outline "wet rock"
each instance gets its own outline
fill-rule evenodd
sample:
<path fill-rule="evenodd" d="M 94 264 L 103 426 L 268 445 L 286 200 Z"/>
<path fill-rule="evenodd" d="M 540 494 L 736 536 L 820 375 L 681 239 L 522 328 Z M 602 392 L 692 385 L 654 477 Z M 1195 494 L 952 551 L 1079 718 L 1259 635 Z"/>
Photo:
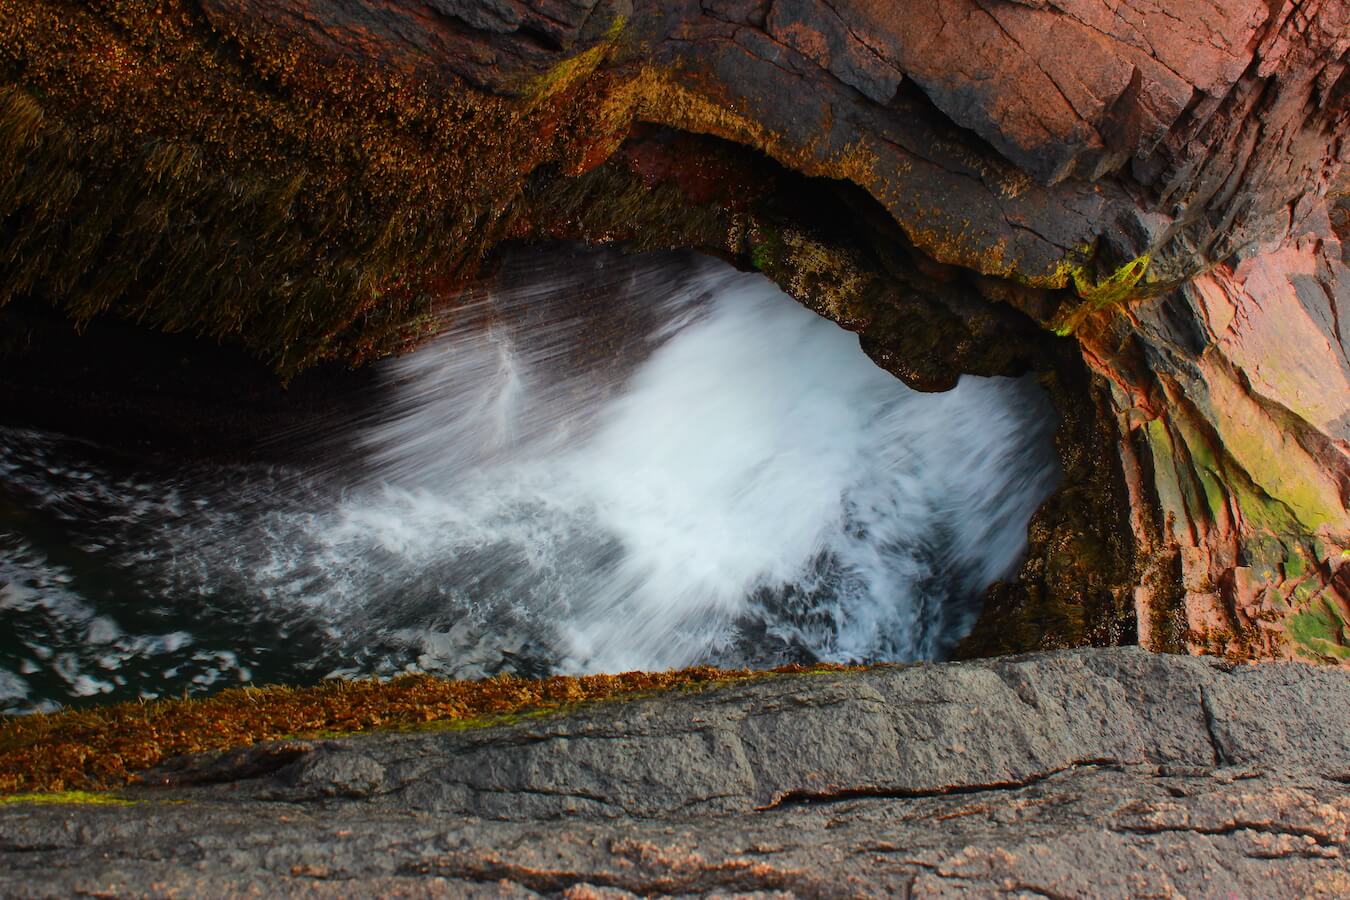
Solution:
<path fill-rule="evenodd" d="M 1350 118 L 1350 4 L 1345 1 L 941 0 L 918 7 L 879 0 L 622 0 L 360 3 L 338 0 L 70 4 L 48 0 L 0 2 L 0 255 L 16 262 L 0 273 L 0 301 L 55 308 L 80 324 L 109 312 L 160 329 L 236 340 L 287 377 L 327 359 L 357 363 L 416 344 L 491 249 L 511 240 L 573 239 L 703 249 L 762 269 L 810 307 L 859 332 L 871 358 L 921 389 L 948 388 L 960 373 L 1035 367 L 1068 385 L 1088 366 L 1092 383 L 1060 392 L 1066 486 L 1032 527 L 1032 555 L 1017 584 L 990 598 L 1015 639 L 1001 643 L 996 622 L 984 629 L 986 650 L 1138 641 L 1151 648 L 1350 663 L 1350 538 L 1344 248 L 1345 134 Z M 837 202 L 792 204 L 811 185 Z M 24 328 L 7 327 L 0 345 L 25 344 Z M 1055 354 L 1052 331 L 1080 352 Z"/>
<path fill-rule="evenodd" d="M 1140 556 L 1157 570 L 1172 569 L 1177 584 L 1159 589 L 1146 578 L 1136 594 L 1141 642 L 1149 647 L 1185 646 L 1238 658 L 1281 656 L 1346 665 L 1350 657 L 1350 586 L 1340 579 L 1350 537 L 1350 340 L 1341 318 L 1350 305 L 1349 280 L 1338 237 L 1324 218 L 1295 241 L 1214 269 L 1171 295 L 1137 307 L 1129 318 L 1104 313 L 1078 332 L 1089 364 L 1109 382 L 1130 473 Z"/>

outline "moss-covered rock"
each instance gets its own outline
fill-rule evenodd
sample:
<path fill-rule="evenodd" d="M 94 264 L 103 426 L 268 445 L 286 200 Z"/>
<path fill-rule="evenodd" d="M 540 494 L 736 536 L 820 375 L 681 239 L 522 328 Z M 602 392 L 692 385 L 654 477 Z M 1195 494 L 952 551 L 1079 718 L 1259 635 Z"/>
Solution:
<path fill-rule="evenodd" d="M 898 19 L 870 7 L 764 12 L 755 4 L 718 4 L 680 12 L 647 2 L 598 2 L 548 16 L 529 1 L 500 16 L 459 6 L 238 0 L 0 0 L 0 314 L 9 316 L 0 349 L 31 347 L 30 311 L 49 305 L 80 326 L 102 316 L 239 343 L 287 379 L 323 359 L 355 364 L 414 345 L 502 242 L 565 238 L 649 248 L 692 247 L 762 270 L 805 304 L 854 331 L 873 360 L 920 389 L 948 388 L 963 373 L 1043 372 L 1061 413 L 1065 486 L 1037 515 L 1019 584 L 996 589 L 969 653 L 1137 639 L 1161 650 L 1186 646 L 1260 655 L 1295 652 L 1337 659 L 1347 592 L 1337 549 L 1348 544 L 1350 386 L 1340 325 L 1344 266 L 1317 197 L 1336 176 L 1345 69 L 1332 12 L 1179 17 L 1153 47 L 1172 64 L 1140 63 L 1137 46 L 1057 7 L 1012 3 L 993 13 L 971 0 L 943 0 L 971 29 L 942 29 L 928 7 Z M 1266 575 L 1262 546 L 1309 562 L 1305 575 Z M 1086 84 L 1092 103 L 1075 103 L 1041 71 Z M 1201 68 L 1183 51 L 1194 39 L 1210 50 Z"/>

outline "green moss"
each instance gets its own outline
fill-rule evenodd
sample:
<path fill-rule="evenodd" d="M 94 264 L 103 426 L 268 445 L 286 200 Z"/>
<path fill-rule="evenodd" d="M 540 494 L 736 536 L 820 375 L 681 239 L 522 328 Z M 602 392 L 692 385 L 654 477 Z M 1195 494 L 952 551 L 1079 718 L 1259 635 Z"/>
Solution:
<path fill-rule="evenodd" d="M 1080 297 L 1087 303 L 1099 308 L 1124 302 L 1134 296 L 1136 287 L 1146 274 L 1151 263 L 1151 255 L 1145 254 L 1130 261 L 1100 281 L 1090 281 L 1084 268 L 1079 267 L 1072 270 L 1074 288 Z"/>
<path fill-rule="evenodd" d="M 1150 422 L 1147 432 L 1157 470 L 1160 498 L 1166 508 L 1186 520 L 1222 521 L 1227 505 L 1228 478 L 1222 460 L 1205 437 L 1191 422 L 1183 410 L 1177 410 L 1164 421 L 1161 417 Z"/>
<path fill-rule="evenodd" d="M 1339 663 L 1350 662 L 1350 625 L 1339 608 L 1325 598 L 1319 597 L 1312 606 L 1289 617 L 1285 622 L 1286 633 L 1297 654 L 1311 661 L 1327 663 Z"/>
<path fill-rule="evenodd" d="M 1007 273 L 1007 277 L 1020 284 L 1038 289 L 1057 290 L 1072 286 L 1075 280 L 1083 276 L 1095 253 L 1095 243 L 1086 243 L 1069 252 L 1047 272 L 1039 275 L 1031 275 L 1015 270 Z"/>
<path fill-rule="evenodd" d="M 1226 482 L 1233 491 L 1246 521 L 1256 526 L 1277 534 L 1294 534 L 1309 538 L 1323 525 L 1340 517 L 1325 498 L 1321 497 L 1314 486 L 1305 484 L 1285 474 L 1276 481 L 1270 468 L 1279 466 L 1277 460 L 1262 460 L 1264 471 L 1251 475 L 1236 465 L 1231 467 Z M 1254 479 L 1258 477 L 1263 480 L 1259 483 Z"/>
<path fill-rule="evenodd" d="M 0 795 L 0 805 L 39 804 L 45 805 L 50 804 L 113 805 L 120 806 L 133 805 L 135 801 L 128 800 L 108 793 L 96 793 L 84 791 L 62 791 L 49 793 L 27 793 L 8 795 Z"/>
<path fill-rule="evenodd" d="M 1203 436 L 1193 430 L 1182 428 L 1186 441 L 1186 448 L 1204 500 L 1205 508 L 1211 521 L 1220 521 L 1226 516 L 1228 499 L 1226 474 L 1222 463 Z"/>
<path fill-rule="evenodd" d="M 750 258 L 752 266 L 757 270 L 763 272 L 772 264 L 771 255 L 768 247 L 762 244 L 752 247 Z"/>
<path fill-rule="evenodd" d="M 1243 660 L 1270 653 L 1263 649 L 1271 639 L 1262 622 L 1280 622 L 1281 630 L 1274 640 L 1285 644 L 1299 659 L 1322 664 L 1342 664 L 1350 661 L 1350 618 L 1331 596 L 1316 563 L 1321 557 L 1320 541 L 1313 537 L 1296 533 L 1279 535 L 1266 532 L 1245 536 L 1242 547 L 1245 561 L 1259 581 L 1265 583 L 1264 603 L 1269 604 L 1269 611 L 1257 614 L 1253 627 L 1191 636 L 1192 640 L 1204 646 L 1208 652 Z"/>
<path fill-rule="evenodd" d="M 600 43 L 574 56 L 563 59 L 526 84 L 523 91 L 531 106 L 535 106 L 576 85 L 594 72 L 619 43 L 627 21 L 626 16 L 618 15 L 610 25 Z"/>
<path fill-rule="evenodd" d="M 784 253 L 784 244 L 780 233 L 775 228 L 758 223 L 751 233 L 750 262 L 755 269 L 766 274 L 772 275 L 773 271 L 779 267 Z"/>
<path fill-rule="evenodd" d="M 1334 520 L 1333 500 L 1318 490 L 1318 485 L 1294 468 L 1288 458 L 1282 459 L 1252 441 L 1251 430 L 1233 426 L 1218 435 L 1186 408 L 1177 406 L 1168 417 L 1152 420 L 1145 431 L 1152 449 L 1163 508 L 1222 523 L 1227 517 L 1230 505 L 1240 512 L 1242 520 L 1255 531 L 1296 537 L 1310 548 L 1320 527 Z"/>
<path fill-rule="evenodd" d="M 1072 334 L 1085 318 L 1092 313 L 1112 307 L 1122 305 L 1142 294 L 1136 289 L 1147 273 L 1152 261 L 1151 254 L 1144 254 L 1123 265 L 1098 281 L 1091 277 L 1089 264 L 1069 258 L 1062 265 L 1081 302 L 1057 316 L 1051 327 L 1060 337 Z"/>

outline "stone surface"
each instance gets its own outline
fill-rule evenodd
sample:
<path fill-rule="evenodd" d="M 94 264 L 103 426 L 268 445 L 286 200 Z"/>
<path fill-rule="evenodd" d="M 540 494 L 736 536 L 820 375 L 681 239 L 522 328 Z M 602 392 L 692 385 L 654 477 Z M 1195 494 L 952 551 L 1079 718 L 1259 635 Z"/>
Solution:
<path fill-rule="evenodd" d="M 1333 138 L 1346 124 L 1346 54 L 1350 47 L 1350 7 L 1343 0 L 1267 3 L 1256 0 L 1108 3 L 1103 0 L 946 0 L 912 7 L 879 0 L 811 3 L 800 0 L 610 0 L 558 5 L 521 0 L 484 7 L 451 3 L 355 3 L 348 0 L 207 0 L 202 5 L 213 26 L 262 58 L 277 39 L 311 42 L 330 59 L 381 60 L 435 81 L 457 76 L 495 94 L 521 91 L 563 55 L 597 46 L 618 22 L 625 43 L 607 64 L 636 75 L 641 89 L 624 98 L 618 122 L 635 118 L 749 143 L 796 170 L 854 181 L 878 198 L 929 256 L 992 274 L 1012 273 L 1053 280 L 1066 255 L 1104 239 L 1123 260 L 1150 253 L 1160 276 L 1182 279 L 1256 241 L 1282 238 L 1311 211 L 1297 199 L 1324 191 L 1345 149 Z"/>
<path fill-rule="evenodd" d="M 976 662 L 800 676 L 588 707 L 569 715 L 480 730 L 392 734 L 303 742 L 166 767 L 126 794 L 132 806 L 0 805 L 0 891 L 9 896 L 62 896 L 80 891 L 119 895 L 350 895 L 591 896 L 745 894 L 768 896 L 936 896 L 1343 895 L 1350 886 L 1350 673 L 1295 664 L 1225 667 L 1218 662 L 1125 650 L 1086 650 Z"/>
<path fill-rule="evenodd" d="M 1324 222 L 1283 247 L 1214 269 L 1172 295 L 1134 308 L 1129 316 L 1103 315 L 1079 333 L 1090 364 L 1109 381 L 1128 457 L 1136 439 L 1147 458 L 1135 474 L 1136 507 L 1159 506 L 1158 531 L 1145 522 L 1136 526 L 1154 566 L 1178 568 L 1186 639 L 1194 647 L 1243 657 L 1288 656 L 1339 664 L 1350 662 L 1350 512 L 1350 335 L 1343 330 L 1342 315 L 1350 310 L 1350 283 L 1337 234 Z M 1157 646 L 1170 626 L 1159 614 L 1162 607 L 1146 584 L 1138 593 L 1142 643 Z"/>
<path fill-rule="evenodd" d="M 916 5 L 874 0 L 415 0 L 166 0 L 162 3 L 0 0 L 0 260 L 0 303 L 53 305 L 78 322 L 111 313 L 152 327 L 238 341 L 287 376 L 327 358 L 357 363 L 420 341 L 490 250 L 504 242 L 567 239 L 702 249 L 763 270 L 806 304 L 857 332 L 871 358 L 922 390 L 949 387 L 960 373 L 1039 370 L 1055 381 L 1066 486 L 1038 515 L 1019 585 L 992 597 L 983 648 L 1034 647 L 1137 641 L 1154 648 L 1350 662 L 1350 505 L 1345 264 L 1332 226 L 1344 229 L 1350 98 L 1350 3 L 1342 0 L 945 0 Z"/>

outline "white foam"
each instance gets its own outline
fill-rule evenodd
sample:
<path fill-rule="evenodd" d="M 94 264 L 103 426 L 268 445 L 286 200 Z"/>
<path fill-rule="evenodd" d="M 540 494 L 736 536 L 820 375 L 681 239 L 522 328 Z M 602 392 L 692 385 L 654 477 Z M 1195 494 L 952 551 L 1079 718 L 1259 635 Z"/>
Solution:
<path fill-rule="evenodd" d="M 756 616 L 774 634 L 829 659 L 927 659 L 947 649 L 973 622 L 970 603 L 937 606 L 1012 573 L 1024 549 L 1027 520 L 1057 477 L 1048 439 L 1052 416 L 1033 388 L 1008 379 L 965 379 L 948 394 L 919 395 L 879 369 L 859 351 L 856 338 L 789 300 L 766 279 L 706 265 L 656 287 L 640 278 L 641 303 L 664 307 L 680 327 L 661 329 L 621 384 L 594 385 L 595 373 L 557 367 L 556 334 L 455 332 L 392 367 L 393 414 L 365 437 L 386 487 L 349 501 L 323 538 L 331 565 L 363 566 L 362 553 L 374 548 L 409 567 L 475 554 L 482 569 L 447 589 L 448 601 L 462 608 L 516 602 L 553 633 L 546 639 L 569 670 L 657 668 L 693 663 L 736 641 L 739 627 Z M 806 588 L 816 596 L 809 616 L 775 622 L 773 610 L 755 598 Z"/>
<path fill-rule="evenodd" d="M 121 475 L 81 459 L 78 446 L 39 434 L 9 431 L 0 443 L 0 476 L 73 534 L 86 557 L 74 573 L 17 533 L 0 535 L 0 612 L 29 618 L 9 669 L 54 674 L 69 697 L 114 690 L 92 671 L 150 679 L 127 690 L 158 694 L 232 679 L 431 670 L 462 676 L 515 671 L 657 669 L 705 661 L 763 664 L 793 658 L 900 660 L 940 658 L 970 628 L 985 586 L 1013 573 L 1024 551 L 1027 520 L 1058 478 L 1049 436 L 1055 420 L 1042 393 L 1026 380 L 965 378 L 947 394 L 919 394 L 879 369 L 858 349 L 856 337 L 802 308 L 765 279 L 685 256 L 608 258 L 595 265 L 557 265 L 544 258 L 509 287 L 480 292 L 425 349 L 389 362 L 371 419 L 333 423 L 363 460 L 363 478 L 352 478 L 349 449 L 306 471 L 207 466 L 175 473 Z M 98 566 L 122 573 L 112 608 Z"/>

